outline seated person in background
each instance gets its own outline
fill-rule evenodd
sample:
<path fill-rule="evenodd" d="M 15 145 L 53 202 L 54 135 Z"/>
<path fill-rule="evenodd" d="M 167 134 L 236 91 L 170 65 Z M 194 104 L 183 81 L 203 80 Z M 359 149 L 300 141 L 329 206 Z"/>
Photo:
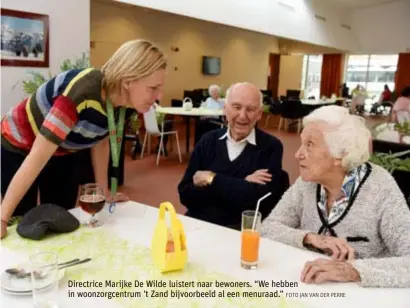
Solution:
<path fill-rule="evenodd" d="M 373 104 L 371 111 L 371 112 L 376 113 L 378 113 L 378 108 L 384 103 L 389 103 L 392 97 L 392 93 L 389 88 L 387 84 L 384 85 L 384 90 L 381 94 L 379 98 L 379 101 Z"/>
<path fill-rule="evenodd" d="M 341 97 L 346 98 L 350 98 L 349 93 L 349 89 L 346 84 L 347 83 L 344 83 L 340 86 L 341 90 Z"/>
<path fill-rule="evenodd" d="M 217 85 L 211 85 L 208 90 L 210 97 L 208 97 L 202 106 L 202 107 L 210 109 L 222 109 L 224 105 L 224 104 L 220 97 L 220 93 L 221 91 L 219 86 Z"/>
<path fill-rule="evenodd" d="M 362 119 L 349 113 L 344 107 L 329 106 L 320 108 L 304 118 L 304 128 L 301 138 L 302 144 L 296 154 L 300 167 L 300 177 L 284 195 L 270 215 L 262 224 L 262 235 L 274 240 L 300 248 L 307 248 L 331 255 L 333 260 L 321 259 L 306 263 L 301 275 L 302 283 L 320 283 L 328 281 L 347 282 L 360 282 L 361 286 L 382 287 L 410 287 L 410 213 L 403 195 L 392 176 L 384 169 L 368 162 L 370 133 Z"/>
<path fill-rule="evenodd" d="M 365 100 L 367 96 L 367 93 L 364 87 L 359 84 L 358 84 L 354 90 L 352 92 L 352 102 L 350 107 L 350 111 L 353 115 L 357 112 L 360 114 L 364 112 L 364 108 Z"/>
<path fill-rule="evenodd" d="M 362 88 L 360 84 L 357 84 L 355 88 L 352 91 L 351 96 L 354 97 L 360 95 L 362 92 Z"/>
<path fill-rule="evenodd" d="M 197 123 L 195 129 L 195 145 L 199 141 L 204 134 L 210 131 L 221 127 L 222 122 L 218 124 L 219 118 L 218 116 L 208 116 L 206 117 L 201 117 Z M 220 93 L 221 91 L 219 85 L 211 85 L 208 90 L 210 96 L 206 100 L 202 105 L 203 108 L 212 109 L 223 109 L 224 103 L 220 97 Z"/>
<path fill-rule="evenodd" d="M 396 101 L 393 106 L 392 118 L 393 122 L 402 123 L 405 121 L 410 121 L 410 86 L 406 86 L 402 91 L 400 96 Z"/>
<path fill-rule="evenodd" d="M 228 123 L 228 129 L 219 129 L 205 134 L 195 148 L 184 176 L 178 187 L 179 194 L 181 203 L 188 209 L 186 215 L 213 223 L 233 228 L 240 229 L 241 219 L 241 214 L 244 210 L 255 209 L 258 199 L 271 191 L 272 195 L 264 200 L 259 207 L 263 218 L 270 212 L 289 185 L 287 176 L 282 170 L 282 164 L 283 146 L 278 139 L 255 128 L 255 124 L 262 117 L 262 95 L 257 87 L 249 83 L 239 83 L 231 86 L 227 93 L 227 99 L 224 110 Z"/>
<path fill-rule="evenodd" d="M 379 102 L 386 102 L 390 101 L 392 97 L 392 93 L 389 88 L 387 84 L 385 84 L 384 87 L 384 91 L 382 92 L 379 100 L 381 101 Z"/>

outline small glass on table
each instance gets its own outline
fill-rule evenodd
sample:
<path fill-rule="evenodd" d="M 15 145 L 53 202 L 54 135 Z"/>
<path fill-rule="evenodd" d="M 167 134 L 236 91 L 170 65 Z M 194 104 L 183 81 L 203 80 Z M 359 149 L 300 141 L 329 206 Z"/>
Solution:
<path fill-rule="evenodd" d="M 259 249 L 260 236 L 261 216 L 261 212 L 256 212 L 252 210 L 247 210 L 242 213 L 241 241 L 241 267 L 248 269 L 257 269 L 258 265 Z M 256 220 L 254 219 L 256 214 Z"/>
<path fill-rule="evenodd" d="M 55 253 L 49 252 L 41 252 L 31 256 L 30 259 L 32 290 L 34 305 L 35 308 L 58 308 L 58 284 L 59 280 L 58 273 L 58 257 Z"/>
<path fill-rule="evenodd" d="M 91 214 L 91 218 L 83 224 L 86 226 L 92 228 L 97 227 L 103 225 L 103 223 L 95 218 L 95 214 L 99 212 L 103 209 L 106 200 L 103 189 L 95 183 L 89 183 L 91 184 L 86 184 L 81 187 L 80 194 L 79 203 L 81 208 L 87 213 Z"/>

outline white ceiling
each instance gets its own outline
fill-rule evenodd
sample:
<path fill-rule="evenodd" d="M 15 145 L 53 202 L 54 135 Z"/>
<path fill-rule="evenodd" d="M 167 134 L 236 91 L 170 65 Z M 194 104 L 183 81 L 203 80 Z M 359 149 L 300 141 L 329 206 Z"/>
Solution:
<path fill-rule="evenodd" d="M 334 4 L 336 6 L 351 10 L 353 9 L 357 9 L 371 7 L 387 3 L 398 1 L 401 1 L 399 0 L 326 0 L 326 2 L 330 5 Z"/>

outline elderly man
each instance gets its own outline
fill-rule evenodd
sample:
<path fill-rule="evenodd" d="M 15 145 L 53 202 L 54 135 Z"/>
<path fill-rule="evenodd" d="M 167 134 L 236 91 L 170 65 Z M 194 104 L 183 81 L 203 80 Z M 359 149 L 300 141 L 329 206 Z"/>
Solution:
<path fill-rule="evenodd" d="M 392 176 L 384 169 L 368 162 L 370 133 L 362 118 L 350 114 L 344 107 L 328 106 L 316 110 L 304 119 L 304 129 L 301 135 L 301 146 L 296 155 L 300 168 L 300 177 L 286 193 L 267 219 L 262 223 L 262 234 L 272 239 L 301 248 L 306 248 L 329 255 L 332 259 L 319 259 L 307 263 L 301 273 L 301 281 L 308 283 L 320 283 L 328 281 L 347 282 L 360 282 L 361 286 L 382 287 L 410 287 L 410 213 L 403 195 Z"/>
<path fill-rule="evenodd" d="M 227 93 L 227 101 L 224 107 L 224 112 L 228 122 L 228 129 L 218 129 L 204 135 L 195 148 L 184 176 L 178 187 L 181 203 L 188 208 L 186 215 L 213 223 L 237 229 L 240 229 L 241 215 L 242 211 L 255 208 L 259 198 L 271 191 L 271 196 L 263 201 L 260 209 L 263 219 L 270 212 L 282 194 L 289 186 L 287 174 L 281 169 L 283 149 L 281 142 L 277 139 L 255 128 L 255 125 L 262 115 L 262 94 L 256 86 L 248 83 L 239 83 L 231 86 Z"/>

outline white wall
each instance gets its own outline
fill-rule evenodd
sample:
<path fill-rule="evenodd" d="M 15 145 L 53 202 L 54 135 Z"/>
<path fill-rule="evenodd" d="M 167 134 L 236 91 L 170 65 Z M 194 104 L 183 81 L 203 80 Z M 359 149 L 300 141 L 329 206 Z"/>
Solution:
<path fill-rule="evenodd" d="M 360 44 L 359 52 L 366 53 L 396 53 L 410 51 L 410 0 L 403 0 L 380 5 L 374 7 L 355 10 L 351 14 L 352 29 L 357 37 Z"/>
<path fill-rule="evenodd" d="M 349 24 L 347 18 L 348 14 L 343 10 L 331 7 L 324 1 L 320 0 L 259 0 L 255 1 L 245 0 L 209 0 L 205 1 L 169 0 L 115 0 L 123 2 L 200 19 L 255 31 L 263 33 L 344 50 L 354 50 L 358 48 L 358 44 L 351 30 L 344 28 L 340 24 Z M 326 19 L 326 22 L 315 18 L 315 12 Z"/>
<path fill-rule="evenodd" d="M 182 99 L 184 89 L 207 88 L 212 84 L 219 84 L 225 91 L 233 82 L 244 81 L 251 82 L 262 89 L 266 88 L 269 66 L 269 53 L 278 53 L 278 39 L 272 36 L 186 17 L 140 7 L 103 1 L 91 1 L 91 39 L 94 46 L 91 50 L 91 62 L 94 67 L 101 67 L 123 42 L 137 38 L 143 38 L 153 41 L 167 54 L 168 64 L 166 83 L 161 101 L 161 105 L 170 105 L 171 99 Z M 202 59 L 204 55 L 219 57 L 221 61 L 221 73 L 216 76 L 202 75 Z M 171 47 L 179 47 L 179 52 L 173 52 Z"/>
<path fill-rule="evenodd" d="M 50 71 L 54 74 L 59 72 L 59 68 L 62 61 L 68 58 L 72 59 L 80 56 L 84 52 L 89 52 L 90 40 L 90 4 L 89 0 L 71 0 L 67 1 L 55 0 L 2 0 L 1 6 L 2 8 L 18 10 L 49 15 L 50 32 L 49 41 L 49 49 Z M 21 101 L 25 96 L 21 86 L 21 81 L 26 78 L 27 72 L 33 70 L 39 71 L 48 74 L 48 68 L 11 67 L 9 66 L 1 66 L 1 114 L 2 116 L 7 112 L 9 108 Z"/>

